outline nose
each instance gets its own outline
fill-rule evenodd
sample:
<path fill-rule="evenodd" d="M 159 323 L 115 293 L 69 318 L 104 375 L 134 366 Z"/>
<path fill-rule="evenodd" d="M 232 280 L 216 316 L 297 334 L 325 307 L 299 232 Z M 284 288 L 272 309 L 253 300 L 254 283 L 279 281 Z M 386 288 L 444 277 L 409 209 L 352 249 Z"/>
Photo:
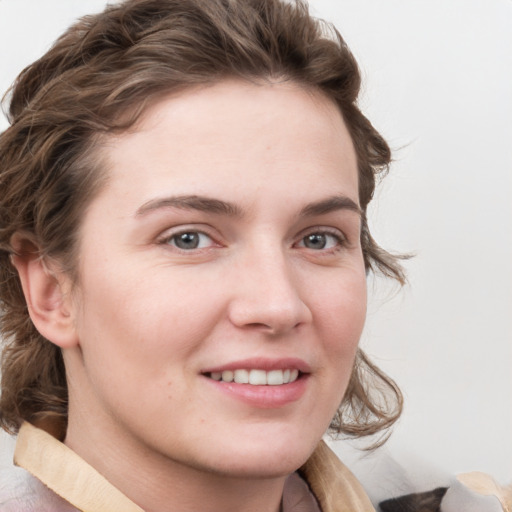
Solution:
<path fill-rule="evenodd" d="M 233 293 L 229 308 L 229 316 L 232 323 L 238 327 L 256 329 L 270 335 L 281 335 L 293 330 L 300 325 L 309 323 L 312 319 L 312 313 L 304 299 L 300 284 L 300 277 L 283 255 L 279 254 L 264 254 L 253 255 L 244 264 L 234 267 Z"/>

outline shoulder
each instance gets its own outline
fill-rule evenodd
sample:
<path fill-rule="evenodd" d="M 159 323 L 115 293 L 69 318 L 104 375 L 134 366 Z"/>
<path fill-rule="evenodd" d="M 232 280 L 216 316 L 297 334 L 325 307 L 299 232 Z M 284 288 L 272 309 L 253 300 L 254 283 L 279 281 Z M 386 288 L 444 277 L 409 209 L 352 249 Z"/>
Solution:
<path fill-rule="evenodd" d="M 38 480 L 23 469 L 16 467 L 10 462 L 3 460 L 0 466 L 0 512 L 76 512 L 76 509 L 51 491 Z"/>
<path fill-rule="evenodd" d="M 387 448 L 382 447 L 372 452 L 361 452 L 354 443 L 334 443 L 336 450 L 364 487 L 376 509 L 385 512 L 454 512 L 501 512 L 512 511 L 512 487 L 502 487 L 491 477 L 482 473 L 472 473 L 455 476 L 409 453 L 390 453 Z"/>
<path fill-rule="evenodd" d="M 23 503 L 26 499 L 30 499 L 30 492 L 26 484 L 24 472 L 18 468 L 1 467 L 0 470 L 0 512 L 12 512 L 16 511 L 23 512 L 30 510 L 29 505 L 25 506 Z"/>
<path fill-rule="evenodd" d="M 40 481 L 28 474 L 25 470 L 13 466 L 10 468 L 0 468 L 0 512 L 77 512 L 75 508 L 44 486 Z"/>

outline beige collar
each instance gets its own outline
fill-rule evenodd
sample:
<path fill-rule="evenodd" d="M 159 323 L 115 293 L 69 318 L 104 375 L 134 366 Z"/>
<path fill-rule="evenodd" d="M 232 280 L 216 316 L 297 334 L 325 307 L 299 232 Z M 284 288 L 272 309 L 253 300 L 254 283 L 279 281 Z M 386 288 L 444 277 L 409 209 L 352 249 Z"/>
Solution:
<path fill-rule="evenodd" d="M 362 486 L 352 473 L 339 459 L 336 455 L 322 440 L 309 459 L 299 471 L 305 478 L 320 504 L 322 512 L 375 512 L 374 508 Z"/>
<path fill-rule="evenodd" d="M 488 475 L 480 472 L 472 472 L 459 475 L 456 477 L 460 482 L 468 488 L 484 496 L 494 496 L 498 498 L 502 507 L 504 512 L 512 512 L 512 484 L 506 487 L 500 485 Z"/>
<path fill-rule="evenodd" d="M 45 431 L 25 422 L 20 429 L 16 446 L 14 458 L 15 464 L 25 469 L 61 497 L 83 512 L 145 512 L 130 500 L 87 463 L 69 448 Z M 340 461 L 324 442 L 320 442 L 313 454 L 300 471 L 310 486 L 320 505 L 323 512 L 376 512 L 362 487 L 353 475 Z"/>

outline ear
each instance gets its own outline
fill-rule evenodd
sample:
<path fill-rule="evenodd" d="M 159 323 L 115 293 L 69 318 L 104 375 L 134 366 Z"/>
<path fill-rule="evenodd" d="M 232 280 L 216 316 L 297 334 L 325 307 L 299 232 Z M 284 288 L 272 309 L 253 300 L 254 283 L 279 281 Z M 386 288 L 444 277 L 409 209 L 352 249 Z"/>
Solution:
<path fill-rule="evenodd" d="M 59 270 L 56 265 L 47 263 L 40 254 L 39 247 L 27 237 L 16 233 L 11 240 L 11 245 L 15 252 L 10 258 L 18 272 L 27 304 L 30 317 L 37 330 L 47 339 L 62 348 L 68 348 L 79 344 L 74 323 L 74 310 L 70 292 L 71 288 L 69 277 Z"/>

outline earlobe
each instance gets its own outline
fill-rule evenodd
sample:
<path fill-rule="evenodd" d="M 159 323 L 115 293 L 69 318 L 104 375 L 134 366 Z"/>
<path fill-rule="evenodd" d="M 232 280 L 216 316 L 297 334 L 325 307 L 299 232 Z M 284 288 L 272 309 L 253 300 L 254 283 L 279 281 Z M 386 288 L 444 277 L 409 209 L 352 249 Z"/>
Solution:
<path fill-rule="evenodd" d="M 11 260 L 18 272 L 27 304 L 30 317 L 35 326 L 42 336 L 62 348 L 70 348 L 78 343 L 74 324 L 73 309 L 69 292 L 68 279 L 63 273 L 51 268 L 40 255 L 38 246 L 26 238 L 15 235 L 10 242 L 16 253 L 11 256 Z"/>

